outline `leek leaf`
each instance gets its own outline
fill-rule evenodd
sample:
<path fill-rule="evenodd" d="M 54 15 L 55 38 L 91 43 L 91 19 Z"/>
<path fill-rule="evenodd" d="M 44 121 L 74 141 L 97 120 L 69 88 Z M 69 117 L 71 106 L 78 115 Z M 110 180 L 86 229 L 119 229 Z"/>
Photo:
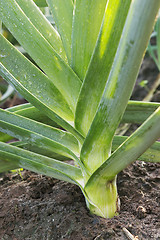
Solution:
<path fill-rule="evenodd" d="M 71 60 L 71 41 L 72 27 L 73 9 L 73 4 L 72 0 L 63 0 L 63 2 L 58 0 L 47 0 L 47 2 L 51 10 L 53 17 L 54 20 L 59 32 L 62 39 L 63 44 L 65 49 L 68 60 L 69 64 Z"/>
<path fill-rule="evenodd" d="M 75 8 L 74 12 L 72 34 L 72 57 L 71 64 L 72 68 L 80 78 L 82 80 L 84 79 L 95 46 L 100 29 L 104 13 L 107 0 L 94 0 L 96 1 L 91 0 L 85 1 L 87 0 L 80 0 L 82 1 L 77 0 L 75 4 Z"/>
<path fill-rule="evenodd" d="M 149 102 L 133 101 L 129 101 L 127 105 L 127 107 L 122 118 L 121 122 L 124 123 L 135 123 L 140 124 L 144 122 L 160 105 L 160 103 Z"/>
<path fill-rule="evenodd" d="M 74 156 L 71 152 L 72 150 L 75 154 L 79 154 L 79 147 L 77 139 L 72 135 L 69 133 L 65 131 L 60 130 L 35 121 L 15 114 L 7 111 L 5 110 L 0 109 L 0 130 L 10 135 L 31 144 L 40 146 L 40 142 L 42 144 L 42 148 L 45 147 L 46 149 L 53 148 L 53 151 L 69 157 L 72 155 L 72 157 Z M 48 145 L 47 147 L 47 143 L 48 141 Z M 67 149 L 69 148 L 70 150 Z"/>
<path fill-rule="evenodd" d="M 106 82 L 109 75 L 118 45 L 122 32 L 123 28 L 131 1 L 119 0 L 109 0 L 106 6 L 105 14 L 96 47 L 93 55 L 84 81 L 82 87 L 79 97 L 77 105 L 75 120 L 75 125 L 78 130 L 85 136 L 86 136 L 94 117 L 105 87 Z"/>
<path fill-rule="evenodd" d="M 23 104 L 17 105 L 7 108 L 7 111 L 11 112 L 15 112 L 19 111 L 23 110 L 22 111 L 29 108 L 33 107 L 34 106 L 30 103 L 25 103 Z"/>
<path fill-rule="evenodd" d="M 62 161 L 72 161 L 72 159 L 60 154 L 56 153 L 52 151 L 49 151 L 45 149 L 41 146 L 33 145 L 32 144 L 21 141 L 16 141 L 9 143 L 10 145 L 19 147 L 20 148 L 31 151 L 32 152 L 42 155 Z"/>
<path fill-rule="evenodd" d="M 139 156 L 137 160 L 141 161 L 150 162 L 160 162 L 160 142 L 157 141 L 140 156 Z M 125 141 L 126 141 L 128 137 L 124 136 L 114 136 L 113 140 L 112 151 L 113 152 Z"/>
<path fill-rule="evenodd" d="M 16 113 L 18 115 L 23 116 L 30 119 L 34 120 L 38 122 L 43 123 L 50 126 L 57 128 L 61 128 L 57 123 L 53 121 L 40 111 L 36 108 L 33 106 L 23 109 L 14 111 L 13 110 L 12 108 L 12 112 Z M 7 109 L 7 111 L 10 111 L 10 109 Z M 29 104 L 24 104 L 27 105 L 31 105 Z"/>
<path fill-rule="evenodd" d="M 57 161 L 57 160 L 50 158 L 22 149 L 3 143 L 0 142 L 0 155 L 2 159 L 8 163 L 12 163 L 19 167 L 24 168 L 28 170 L 34 171 L 52 177 L 73 183 L 82 184 L 83 181 L 80 169 L 65 163 Z M 1 172 L 3 169 L 1 170 L 1 166 L 0 169 Z"/>
<path fill-rule="evenodd" d="M 50 23 L 40 10 L 32 0 L 16 0 L 16 1 L 23 11 L 24 13 L 29 19 L 36 28 L 50 44 L 55 50 L 63 59 L 64 60 L 66 60 L 66 56 L 64 48 L 60 37 L 58 33 Z"/>

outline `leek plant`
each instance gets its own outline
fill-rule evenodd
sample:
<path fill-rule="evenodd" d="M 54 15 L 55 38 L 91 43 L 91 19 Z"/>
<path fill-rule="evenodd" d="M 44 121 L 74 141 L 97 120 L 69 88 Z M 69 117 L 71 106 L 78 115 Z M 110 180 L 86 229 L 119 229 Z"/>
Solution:
<path fill-rule="evenodd" d="M 118 214 L 119 205 L 116 181 L 117 174 L 133 162 L 137 160 L 156 162 L 160 162 L 160 142 L 155 142 L 160 136 L 160 103 L 153 103 L 129 101 L 144 53 L 149 40 L 160 5 L 160 0 L 75 0 L 45 0 L 0 0 L 0 19 L 30 56 L 33 62 L 28 59 L 1 34 L 0 39 L 0 75 L 22 95 L 27 99 L 29 103 L 6 109 L 0 111 L 0 172 L 18 168 L 26 169 L 78 185 L 83 193 L 90 212 L 106 218 L 110 218 Z M 138 123 L 142 125 L 129 137 L 116 136 L 115 132 L 120 122 L 127 123 Z M 54 28 L 40 10 L 38 6 L 43 7 L 48 6 L 53 16 L 56 28 Z M 19 140 L 8 144 L 7 142 L 10 138 L 15 138 Z"/>

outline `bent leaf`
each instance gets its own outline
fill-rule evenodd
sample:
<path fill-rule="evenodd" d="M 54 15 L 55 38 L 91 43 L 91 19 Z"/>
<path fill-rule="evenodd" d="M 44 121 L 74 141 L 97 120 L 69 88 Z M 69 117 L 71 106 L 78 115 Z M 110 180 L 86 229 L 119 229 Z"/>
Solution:
<path fill-rule="evenodd" d="M 48 151 L 45 149 L 36 145 L 32 145 L 32 144 L 21 141 L 17 141 L 9 143 L 10 145 L 19 147 L 20 148 L 31 151 L 32 152 L 42 155 L 62 161 L 72 161 L 72 159 L 54 152 Z"/>
<path fill-rule="evenodd" d="M 148 102 L 133 101 L 129 101 L 128 103 L 125 111 L 121 121 L 123 123 L 137 123 L 141 124 L 142 123 L 160 106 L 160 103 Z"/>
<path fill-rule="evenodd" d="M 34 145 L 37 144 L 39 147 L 41 142 L 42 146 L 42 149 L 45 145 L 45 148 L 49 150 L 49 148 L 54 149 L 52 150 L 56 152 L 69 157 L 72 155 L 74 156 L 71 151 L 75 152 L 74 153 L 79 155 L 79 147 L 77 139 L 72 135 L 69 133 L 43 124 L 21 116 L 19 116 L 13 113 L 8 112 L 5 110 L 0 109 L 0 130 L 12 136 L 20 139 L 21 140 L 29 142 Z M 48 141 L 48 145 L 47 147 L 47 143 Z"/>
<path fill-rule="evenodd" d="M 160 142 L 157 141 L 140 156 L 139 156 L 137 160 L 141 161 L 150 162 L 160 162 Z M 128 137 L 124 136 L 114 136 L 113 141 L 112 148 L 112 152 L 114 152 L 123 142 L 127 140 Z"/>
<path fill-rule="evenodd" d="M 4 162 L 5 160 L 6 162 L 6 166 L 10 163 L 14 164 L 18 167 L 22 168 L 42 174 L 58 179 L 76 184 L 83 184 L 83 181 L 80 169 L 65 163 L 57 161 L 57 160 L 50 158 L 21 149 L 14 146 L 13 146 L 3 143 L 0 142 L 0 158 L 2 158 Z M 0 166 L 0 170 L 1 172 L 1 168 Z"/>
<path fill-rule="evenodd" d="M 43 123 L 50 126 L 57 128 L 61 128 L 57 123 L 53 121 L 44 114 L 41 112 L 36 108 L 29 103 L 25 103 L 27 104 L 23 104 L 8 108 L 7 111 L 15 113 L 18 115 L 23 116 L 30 119 L 34 120 L 38 122 Z M 6 134 L 0 132 L 0 141 L 4 142 L 8 141 L 13 138 L 12 137 Z"/>

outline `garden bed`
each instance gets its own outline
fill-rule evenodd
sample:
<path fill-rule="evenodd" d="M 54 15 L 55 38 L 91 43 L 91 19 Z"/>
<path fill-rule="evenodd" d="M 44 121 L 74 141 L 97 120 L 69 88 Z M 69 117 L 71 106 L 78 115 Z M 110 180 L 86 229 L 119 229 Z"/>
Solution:
<path fill-rule="evenodd" d="M 23 179 L 17 174 L 8 174 L 2 177 L 0 181 L 0 239 L 3 240 L 47 240 L 56 240 L 60 239 L 71 240 L 104 240 L 108 239 L 115 240 L 125 240 L 129 239 L 126 235 L 123 228 L 125 228 L 140 240 L 144 239 L 151 240 L 149 239 L 160 240 L 160 207 L 159 209 L 160 195 L 159 187 L 160 179 L 160 169 L 158 164 L 155 164 L 138 162 L 133 164 L 118 176 L 118 183 L 119 195 L 121 203 L 121 208 L 119 216 L 109 219 L 104 219 L 90 214 L 86 207 L 83 196 L 79 188 L 76 186 L 26 171 L 22 172 Z"/>

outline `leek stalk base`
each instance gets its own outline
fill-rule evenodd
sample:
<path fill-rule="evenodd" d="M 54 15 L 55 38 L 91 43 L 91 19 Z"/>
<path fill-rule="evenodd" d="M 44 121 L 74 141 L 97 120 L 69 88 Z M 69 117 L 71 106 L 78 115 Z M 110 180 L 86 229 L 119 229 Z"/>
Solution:
<path fill-rule="evenodd" d="M 111 218 L 118 215 L 118 213 L 120 209 L 120 202 L 118 197 L 116 181 L 116 177 L 112 180 L 108 181 L 105 180 L 101 182 L 100 181 L 98 185 L 95 186 L 87 185 L 86 184 L 85 191 L 87 195 L 86 202 L 87 206 L 91 213 L 102 217 L 105 218 Z"/>

